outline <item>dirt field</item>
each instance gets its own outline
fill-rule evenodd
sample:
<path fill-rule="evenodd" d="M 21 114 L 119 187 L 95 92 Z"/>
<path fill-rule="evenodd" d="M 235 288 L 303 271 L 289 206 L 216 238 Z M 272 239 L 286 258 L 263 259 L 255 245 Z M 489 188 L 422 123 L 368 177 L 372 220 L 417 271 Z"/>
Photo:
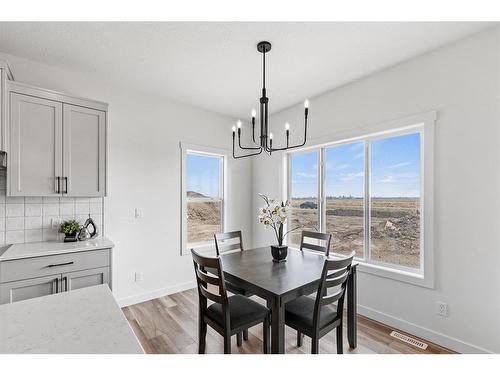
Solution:
<path fill-rule="evenodd" d="M 394 198 L 378 198 L 372 199 L 371 210 L 371 255 L 373 259 L 409 267 L 419 267 L 419 257 L 420 217 L 418 199 Z M 326 215 L 326 222 L 327 232 L 332 234 L 331 252 L 348 253 L 354 250 L 359 257 L 363 255 L 363 199 L 343 199 L 331 198 L 327 200 Z M 291 227 L 301 226 L 305 229 L 316 230 L 318 223 L 317 219 L 318 211 L 314 208 L 303 208 L 311 205 L 306 203 L 308 199 L 297 199 L 291 201 Z M 291 234 L 291 243 L 300 244 L 300 229 Z"/>
<path fill-rule="evenodd" d="M 420 228 L 420 216 L 418 199 L 395 198 L 387 199 L 378 198 L 371 201 L 371 253 L 372 259 L 409 267 L 419 267 L 420 250 L 419 246 Z M 363 228 L 363 199 L 346 199 L 331 198 L 327 200 L 326 215 L 326 226 L 327 232 L 332 234 L 331 252 L 348 253 L 354 250 L 357 256 L 363 256 L 364 239 Z M 188 215 L 188 242 L 193 243 L 213 240 L 213 234 L 220 231 L 220 204 L 215 202 L 190 202 L 187 207 Z M 291 201 L 291 214 L 290 229 L 298 226 L 302 228 L 291 233 L 291 243 L 300 245 L 300 233 L 302 229 L 318 231 L 318 212 L 311 200 L 303 199 L 296 199 Z"/>
<path fill-rule="evenodd" d="M 216 202 L 198 202 L 200 203 L 189 202 L 187 206 L 188 220 L 187 222 L 188 226 L 188 243 L 193 243 L 205 241 L 212 241 L 214 238 L 214 233 L 217 233 L 221 231 L 220 222 L 221 215 L 220 208 L 220 203 Z"/>

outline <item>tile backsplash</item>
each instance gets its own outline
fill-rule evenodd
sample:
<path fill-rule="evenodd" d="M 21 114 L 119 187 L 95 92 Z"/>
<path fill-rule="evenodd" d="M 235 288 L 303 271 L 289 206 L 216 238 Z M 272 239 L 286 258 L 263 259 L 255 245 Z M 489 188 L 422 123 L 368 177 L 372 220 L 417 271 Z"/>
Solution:
<path fill-rule="evenodd" d="M 6 197 L 6 186 L 5 169 L 0 174 L 0 244 L 7 243 L 18 243 L 43 241 L 62 240 L 64 235 L 58 232 L 57 228 L 52 228 L 52 221 L 74 219 L 83 224 L 90 215 L 96 224 L 99 234 L 103 234 L 103 198 L 38 197 Z"/>

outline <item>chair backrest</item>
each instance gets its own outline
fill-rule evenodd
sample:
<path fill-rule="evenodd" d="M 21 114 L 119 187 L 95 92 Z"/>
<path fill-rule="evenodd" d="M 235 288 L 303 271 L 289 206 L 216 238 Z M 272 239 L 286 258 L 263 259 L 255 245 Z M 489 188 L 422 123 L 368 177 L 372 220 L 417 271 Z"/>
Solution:
<path fill-rule="evenodd" d="M 221 261 L 219 257 L 214 258 L 202 256 L 193 249 L 191 249 L 196 277 L 199 300 L 200 313 L 204 313 L 207 307 L 207 301 L 209 300 L 222 305 L 223 314 L 227 322 L 229 322 L 229 314 L 227 292 L 225 287 L 225 283 Z M 210 274 L 206 271 L 208 267 L 215 274 Z M 212 291 L 208 289 L 210 284 L 212 287 Z"/>
<path fill-rule="evenodd" d="M 352 252 L 348 257 L 339 259 L 327 258 L 325 260 L 324 265 L 316 298 L 313 320 L 313 326 L 318 327 L 319 323 L 321 308 L 323 306 L 337 302 L 337 319 L 342 317 L 344 300 L 347 281 L 355 252 Z M 336 288 L 330 295 L 328 289 L 331 288 Z"/>
<path fill-rule="evenodd" d="M 329 256 L 331 238 L 331 234 L 321 233 L 320 232 L 302 231 L 301 238 L 300 250 L 306 249 L 323 253 L 324 255 Z M 307 242 L 306 239 L 313 239 L 315 243 Z M 323 241 L 323 245 L 319 244 Z"/>
<path fill-rule="evenodd" d="M 234 231 L 232 232 L 220 233 L 214 234 L 216 253 L 218 256 L 224 253 L 238 251 L 244 251 L 243 247 L 242 236 L 241 231 Z"/>

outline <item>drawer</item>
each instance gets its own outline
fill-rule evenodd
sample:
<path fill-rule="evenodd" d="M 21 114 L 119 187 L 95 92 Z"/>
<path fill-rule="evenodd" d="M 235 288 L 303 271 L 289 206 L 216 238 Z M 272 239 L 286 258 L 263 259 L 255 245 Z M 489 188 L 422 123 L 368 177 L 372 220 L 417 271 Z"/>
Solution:
<path fill-rule="evenodd" d="M 22 259 L 0 262 L 0 283 L 39 277 L 89 269 L 102 267 L 106 267 L 110 265 L 110 249 L 99 250 L 61 254 L 48 256 Z"/>

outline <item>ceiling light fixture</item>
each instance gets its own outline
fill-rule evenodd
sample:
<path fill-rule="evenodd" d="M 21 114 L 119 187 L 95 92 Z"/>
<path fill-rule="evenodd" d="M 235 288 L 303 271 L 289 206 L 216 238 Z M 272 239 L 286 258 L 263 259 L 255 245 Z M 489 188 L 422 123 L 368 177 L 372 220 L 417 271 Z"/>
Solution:
<path fill-rule="evenodd" d="M 268 120 L 269 116 L 268 107 L 269 99 L 266 95 L 265 78 L 266 78 L 265 65 L 265 59 L 266 55 L 271 49 L 271 43 L 266 41 L 262 41 L 257 44 L 257 49 L 263 56 L 263 79 L 262 96 L 260 99 L 260 132 L 259 143 L 256 142 L 255 135 L 256 111 L 254 108 L 251 113 L 252 131 L 252 136 L 253 142 L 259 147 L 245 147 L 241 145 L 242 122 L 238 119 L 237 126 L 232 126 L 233 158 L 237 159 L 247 157 L 258 155 L 264 151 L 270 155 L 274 152 L 301 147 L 305 145 L 307 137 L 307 126 L 309 103 L 307 99 L 304 102 L 304 137 L 302 143 L 289 146 L 290 125 L 287 121 L 285 125 L 286 146 L 273 148 L 273 134 L 269 132 L 269 124 Z M 237 156 L 235 153 L 235 146 L 236 130 L 238 133 L 238 145 L 241 150 L 254 151 L 254 152 Z"/>

